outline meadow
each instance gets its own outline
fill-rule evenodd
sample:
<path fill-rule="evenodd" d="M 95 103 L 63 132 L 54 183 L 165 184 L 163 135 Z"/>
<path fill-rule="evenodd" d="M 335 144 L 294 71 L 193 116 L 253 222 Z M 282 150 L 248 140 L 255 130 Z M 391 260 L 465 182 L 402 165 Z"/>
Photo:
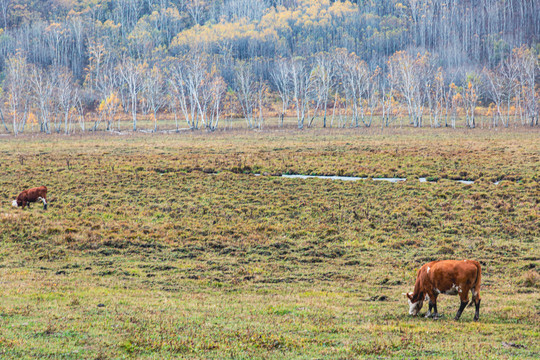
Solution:
<path fill-rule="evenodd" d="M 114 359 L 119 358 L 164 359 L 172 358 L 297 359 L 405 358 L 446 359 L 452 358 L 511 359 L 537 358 L 540 351 L 540 132 L 536 129 L 389 129 L 332 129 L 194 132 L 163 134 L 96 134 L 4 136 L 0 138 L 0 358 Z M 483 264 L 480 322 L 473 322 L 473 308 L 467 308 L 458 322 L 452 320 L 459 305 L 458 296 L 439 297 L 440 321 L 410 316 L 403 292 L 412 291 L 417 268 L 432 259 L 477 259 Z M 37 204 L 26 210 L 11 208 L 11 201 L 22 189 L 41 185 L 48 186 L 49 210 Z M 408 178 L 400 183 L 366 180 L 352 182 L 317 179 L 286 179 L 280 174 L 305 174 Z M 474 184 L 460 184 L 456 179 L 475 180 Z M 431 183 L 419 183 L 418 177 L 427 177 Z"/>

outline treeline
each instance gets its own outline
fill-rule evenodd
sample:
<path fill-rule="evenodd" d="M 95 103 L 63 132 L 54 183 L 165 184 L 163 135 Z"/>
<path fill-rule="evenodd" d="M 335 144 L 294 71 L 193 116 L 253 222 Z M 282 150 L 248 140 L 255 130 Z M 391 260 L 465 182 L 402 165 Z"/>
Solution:
<path fill-rule="evenodd" d="M 540 14 L 533 0 L 484 0 L 474 1 L 440 0 L 373 1 L 257 0 L 58 0 L 38 1 L 0 0 L 0 65 L 2 69 L 1 118 L 4 130 L 17 133 L 35 125 L 43 132 L 69 132 L 78 127 L 84 131 L 89 117 L 93 120 L 92 130 L 118 128 L 119 110 L 132 114 L 133 130 L 137 130 L 137 113 L 152 114 L 157 128 L 159 115 L 166 111 L 173 115 L 178 128 L 183 121 L 192 129 L 216 129 L 224 116 L 242 116 L 250 128 L 263 126 L 265 114 L 279 102 L 281 122 L 287 111 L 295 113 L 300 128 L 314 125 L 320 118 L 321 126 L 372 126 L 376 114 L 382 127 L 403 119 L 400 114 L 404 112 L 413 126 L 456 126 L 456 120 L 463 116 L 465 126 L 476 127 L 475 110 L 479 103 L 487 107 L 493 126 L 508 126 L 511 120 L 530 125 L 538 125 L 538 35 L 540 31 Z"/>

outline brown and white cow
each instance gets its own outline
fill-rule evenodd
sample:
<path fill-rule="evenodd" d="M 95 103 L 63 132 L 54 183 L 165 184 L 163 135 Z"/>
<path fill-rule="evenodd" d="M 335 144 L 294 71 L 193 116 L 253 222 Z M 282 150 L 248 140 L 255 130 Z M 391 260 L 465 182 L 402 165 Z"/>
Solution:
<path fill-rule="evenodd" d="M 17 207 L 21 207 L 24 209 L 25 206 L 37 201 L 42 201 L 44 206 L 45 211 L 47 208 L 47 201 L 46 199 L 47 189 L 44 185 L 39 187 L 33 188 L 22 191 L 18 196 L 12 203 L 12 206 Z"/>
<path fill-rule="evenodd" d="M 470 305 L 474 302 L 476 307 L 474 319 L 476 322 L 479 318 L 479 312 L 481 299 L 480 295 L 481 273 L 481 266 L 477 261 L 471 260 L 442 260 L 428 263 L 422 266 L 418 271 L 414 291 L 410 293 L 404 294 L 408 298 L 410 315 L 416 316 L 422 308 L 424 300 L 429 300 L 429 309 L 425 317 L 432 317 L 437 320 L 439 316 L 437 309 L 437 298 L 439 294 L 459 295 L 461 302 L 460 307 L 454 319 L 458 321 L 463 311 L 468 304 L 468 294 L 471 290 L 472 298 Z"/>

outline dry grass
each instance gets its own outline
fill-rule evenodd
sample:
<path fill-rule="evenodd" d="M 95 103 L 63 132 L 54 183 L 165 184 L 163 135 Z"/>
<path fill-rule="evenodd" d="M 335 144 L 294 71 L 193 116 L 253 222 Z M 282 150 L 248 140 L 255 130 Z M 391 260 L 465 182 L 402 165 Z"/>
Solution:
<path fill-rule="evenodd" d="M 452 358 L 528 358 L 538 353 L 539 319 L 538 289 L 539 247 L 539 163 L 538 132 L 394 129 L 381 134 L 379 130 L 318 130 L 305 131 L 219 132 L 211 134 L 52 136 L 25 136 L 0 140 L 0 241 L 0 356 L 4 358 L 115 358 L 131 356 L 138 358 L 355 358 L 359 357 Z M 483 298 L 480 323 L 472 323 L 473 312 L 468 308 L 459 322 L 451 321 L 460 301 L 455 297 L 442 297 L 440 309 L 445 316 L 438 321 L 409 317 L 401 293 L 412 288 L 416 268 L 427 261 L 444 258 L 476 258 L 483 264 Z M 262 173 L 286 173 L 408 177 L 408 181 L 397 184 L 370 181 L 344 182 L 317 179 L 301 180 L 251 174 Z M 51 208 L 46 212 L 37 204 L 25 211 L 9 208 L 10 200 L 24 187 L 47 184 Z M 415 179 L 424 175 L 440 179 L 435 183 L 420 183 Z M 472 186 L 449 180 L 457 178 L 477 180 Z M 502 342 L 520 344 L 525 348 L 502 346 Z"/>

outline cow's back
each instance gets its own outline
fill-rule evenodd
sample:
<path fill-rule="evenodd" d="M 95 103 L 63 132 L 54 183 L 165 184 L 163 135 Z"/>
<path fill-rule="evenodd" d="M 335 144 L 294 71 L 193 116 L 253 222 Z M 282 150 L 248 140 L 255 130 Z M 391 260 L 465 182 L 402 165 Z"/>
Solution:
<path fill-rule="evenodd" d="M 35 201 L 40 197 L 45 198 L 47 193 L 47 187 L 45 186 L 42 186 L 38 187 L 32 188 L 22 191 L 17 198 L 17 200 L 26 201 L 32 202 Z"/>
<path fill-rule="evenodd" d="M 27 191 L 31 196 L 36 198 L 41 197 L 45 197 L 47 193 L 47 187 L 45 186 L 35 187 L 37 188 L 28 189 Z"/>
<path fill-rule="evenodd" d="M 480 265 L 477 261 L 471 260 L 442 260 L 440 261 L 435 261 L 424 265 L 423 270 L 426 271 L 426 275 L 433 286 L 437 288 L 441 292 L 446 292 L 458 286 L 462 287 L 464 286 L 473 287 L 479 279 L 480 269 Z"/>

